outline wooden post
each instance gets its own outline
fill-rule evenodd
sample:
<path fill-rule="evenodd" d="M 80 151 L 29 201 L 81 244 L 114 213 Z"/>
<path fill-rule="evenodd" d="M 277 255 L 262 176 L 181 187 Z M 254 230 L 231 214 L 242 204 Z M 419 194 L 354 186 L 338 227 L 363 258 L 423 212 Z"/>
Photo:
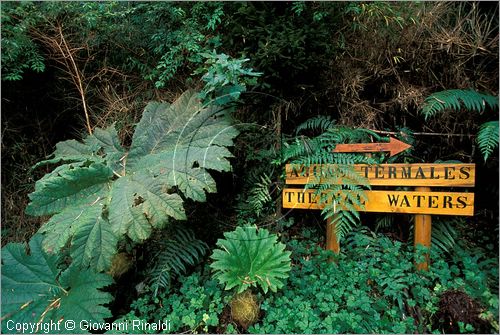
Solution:
<path fill-rule="evenodd" d="M 420 245 L 430 248 L 431 246 L 431 239 L 432 219 L 431 215 L 423 214 L 415 214 L 414 233 L 414 244 L 415 248 Z M 425 257 L 426 259 L 424 262 L 416 264 L 417 270 L 421 270 L 428 271 L 430 259 L 429 253 L 427 253 Z M 431 192 L 431 187 L 416 187 L 414 190 L 424 192 Z"/>
<path fill-rule="evenodd" d="M 337 255 L 340 251 L 340 248 L 335 230 L 335 223 L 333 223 L 333 219 L 334 218 L 330 217 L 327 219 L 326 234 L 326 250 L 331 250 L 335 252 Z"/>

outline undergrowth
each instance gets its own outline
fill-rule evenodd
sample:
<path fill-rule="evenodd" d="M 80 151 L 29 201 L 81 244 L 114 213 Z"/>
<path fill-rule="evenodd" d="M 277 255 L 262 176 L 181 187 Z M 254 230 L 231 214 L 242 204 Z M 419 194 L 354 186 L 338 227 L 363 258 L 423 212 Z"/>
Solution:
<path fill-rule="evenodd" d="M 305 229 L 301 235 L 287 241 L 287 249 L 292 251 L 292 270 L 283 290 L 257 298 L 262 310 L 260 320 L 246 331 L 252 333 L 394 333 L 461 332 L 470 333 L 498 331 L 498 289 L 494 287 L 498 281 L 498 260 L 486 257 L 481 250 L 457 249 L 455 253 L 448 257 L 435 251 L 431 254 L 432 263 L 430 272 L 417 272 L 414 268 L 415 258 L 412 245 L 402 243 L 374 233 L 363 227 L 349 234 L 335 263 L 329 261 L 334 254 L 319 247 L 321 239 L 317 232 Z M 131 311 L 119 320 L 170 320 L 172 327 L 169 332 L 224 332 L 231 333 L 243 331 L 228 316 L 226 305 L 231 297 L 210 275 L 206 268 L 178 280 L 181 284 L 168 292 L 163 292 L 156 297 L 149 291 L 134 302 Z M 443 301 L 455 292 L 459 292 L 479 308 L 477 315 L 468 315 L 466 319 L 450 319 L 449 306 L 444 306 Z"/>

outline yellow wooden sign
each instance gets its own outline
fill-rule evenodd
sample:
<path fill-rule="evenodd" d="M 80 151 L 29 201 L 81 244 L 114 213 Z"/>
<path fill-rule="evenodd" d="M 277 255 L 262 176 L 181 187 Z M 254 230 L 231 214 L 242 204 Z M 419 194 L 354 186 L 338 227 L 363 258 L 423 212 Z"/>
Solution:
<path fill-rule="evenodd" d="M 474 209 L 474 193 L 445 192 L 430 192 L 408 191 L 378 191 L 370 190 L 365 192 L 367 199 L 364 203 L 364 208 L 358 210 L 366 212 L 397 213 L 444 215 L 449 215 L 472 216 Z M 322 209 L 325 204 L 319 204 L 319 197 L 316 190 L 312 189 L 307 190 L 303 189 L 285 188 L 282 193 L 283 207 L 297 209 Z M 337 209 L 342 210 L 342 204 L 339 202 Z"/>
<path fill-rule="evenodd" d="M 368 179 L 370 185 L 375 186 L 431 186 L 454 187 L 474 187 L 475 183 L 475 164 L 448 164 L 444 163 L 440 164 L 418 163 L 420 164 L 386 164 L 374 165 L 358 164 L 352 165 L 359 174 Z M 339 175 L 339 165 L 332 164 L 312 165 L 308 168 L 302 165 L 292 164 L 286 164 L 286 183 L 298 185 L 313 184 L 320 184 L 325 183 L 336 184 L 331 175 Z"/>

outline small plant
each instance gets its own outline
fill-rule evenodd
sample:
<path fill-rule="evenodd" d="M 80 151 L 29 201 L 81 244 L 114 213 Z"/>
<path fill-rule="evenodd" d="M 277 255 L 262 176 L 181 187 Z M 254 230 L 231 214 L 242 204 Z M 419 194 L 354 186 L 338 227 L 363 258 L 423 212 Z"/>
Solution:
<path fill-rule="evenodd" d="M 206 73 L 200 78 L 206 83 L 199 96 L 205 101 L 218 105 L 227 105 L 228 103 L 237 101 L 242 93 L 246 91 L 247 85 L 254 86 L 257 84 L 256 78 L 263 73 L 255 72 L 250 68 L 243 67 L 244 63 L 249 61 L 249 59 L 235 59 L 223 53 L 219 54 L 214 51 L 209 53 L 200 53 L 206 59 L 205 66 L 197 69 L 194 74 Z"/>
<path fill-rule="evenodd" d="M 236 288 L 237 293 L 242 293 L 247 289 L 253 287 L 261 287 L 265 294 L 270 290 L 275 292 L 284 285 L 283 280 L 287 278 L 290 270 L 290 252 L 284 250 L 286 246 L 282 243 L 277 241 L 278 237 L 274 234 L 270 234 L 268 230 L 255 227 L 245 226 L 247 227 L 239 227 L 233 232 L 224 233 L 225 239 L 220 239 L 216 242 L 219 249 L 215 249 L 211 257 L 215 261 L 210 265 L 214 272 L 214 276 L 221 283 L 225 285 L 226 290 Z"/>
<path fill-rule="evenodd" d="M 219 249 L 215 249 L 211 257 L 215 261 L 210 265 L 214 272 L 214 278 L 218 279 L 220 283 L 225 285 L 225 290 L 236 289 L 236 293 L 231 302 L 231 311 L 233 318 L 246 329 L 249 325 L 257 320 L 259 313 L 259 308 L 253 295 L 250 290 L 251 287 L 261 287 L 265 294 L 270 290 L 275 292 L 284 285 L 283 280 L 288 278 L 288 273 L 291 269 L 290 252 L 284 251 L 285 245 L 277 241 L 277 236 L 264 229 L 257 229 L 257 227 L 246 226 L 237 228 L 232 232 L 224 233 L 225 239 L 219 239 L 217 243 Z"/>

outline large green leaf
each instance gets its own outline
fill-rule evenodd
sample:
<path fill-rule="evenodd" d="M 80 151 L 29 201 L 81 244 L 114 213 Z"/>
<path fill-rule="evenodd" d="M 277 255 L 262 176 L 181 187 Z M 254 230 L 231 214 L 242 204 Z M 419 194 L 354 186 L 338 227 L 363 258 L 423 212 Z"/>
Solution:
<path fill-rule="evenodd" d="M 68 320 L 73 320 L 78 324 L 79 320 L 85 319 L 100 322 L 111 316 L 109 309 L 103 306 L 111 301 L 111 294 L 99 290 L 113 283 L 111 277 L 105 274 L 99 274 L 89 270 L 82 270 L 72 265 L 61 273 L 57 266 L 60 260 L 57 256 L 45 253 L 42 247 L 42 237 L 36 233 L 29 243 L 29 255 L 25 244 L 17 243 L 11 243 L 2 248 L 2 319 L 4 323 L 9 320 L 16 322 L 35 322 L 52 320 L 56 322 L 61 319 Z M 3 323 L 2 329 L 6 329 Z M 78 328 L 77 332 L 82 332 Z"/>
<path fill-rule="evenodd" d="M 71 256 L 75 264 L 84 267 L 91 267 L 99 271 L 105 271 L 110 267 L 112 258 L 116 251 L 117 238 L 111 228 L 107 219 L 102 216 L 103 202 L 100 201 L 90 206 L 86 205 L 70 207 L 66 209 L 62 212 L 53 216 L 38 232 L 45 233 L 45 238 L 43 244 L 45 250 L 49 252 L 59 251 L 71 241 Z"/>
<path fill-rule="evenodd" d="M 134 170 L 140 169 L 147 164 L 140 161 L 144 159 L 148 160 L 149 155 L 159 153 L 173 152 L 174 157 L 188 154 L 191 158 L 187 162 L 192 162 L 193 154 L 200 164 L 206 160 L 212 160 L 213 155 L 220 155 L 221 151 L 215 151 L 217 147 L 224 147 L 233 145 L 233 138 L 238 135 L 238 131 L 232 126 L 227 116 L 210 107 L 203 107 L 194 91 L 187 91 L 172 104 L 151 103 L 147 106 L 134 134 L 132 143 L 127 160 L 127 168 Z M 230 153 L 224 152 L 219 158 L 223 160 L 227 157 L 231 157 Z M 181 169 L 187 169 L 191 167 L 188 163 Z M 226 172 L 229 168 L 229 164 L 222 169 Z"/>
<path fill-rule="evenodd" d="M 186 219 L 183 206 L 183 202 L 181 198 L 178 194 L 168 194 L 169 187 L 164 178 L 154 177 L 144 173 L 137 173 L 132 175 L 123 177 L 114 182 L 111 192 L 111 200 L 109 208 L 109 219 L 114 232 L 121 235 L 126 234 L 134 241 L 142 241 L 150 236 L 152 227 L 159 228 L 163 227 L 168 221 L 170 217 L 180 220 Z"/>
<path fill-rule="evenodd" d="M 93 134 L 88 136 L 83 143 L 73 140 L 62 141 L 56 144 L 56 149 L 52 155 L 52 158 L 37 163 L 34 168 L 43 165 L 64 162 L 83 162 L 88 161 L 92 162 L 107 163 L 109 167 L 117 173 L 123 170 L 122 158 L 124 158 L 125 152 L 120 143 L 118 135 L 114 125 L 105 129 L 95 128 Z"/>
<path fill-rule="evenodd" d="M 252 286 L 261 286 L 265 294 L 270 289 L 275 292 L 284 285 L 283 280 L 288 278 L 288 273 L 291 269 L 290 252 L 285 250 L 285 245 L 277 240 L 277 236 L 269 233 L 266 229 L 259 229 L 247 226 L 248 227 L 238 227 L 232 232 L 224 233 L 225 239 L 220 239 L 216 242 L 219 249 L 215 249 L 211 257 L 214 261 L 210 266 L 215 272 L 214 276 L 225 286 L 226 290 L 236 287 L 239 294 Z"/>
<path fill-rule="evenodd" d="M 110 168 L 101 164 L 92 164 L 87 167 L 83 166 L 70 169 L 61 170 L 60 173 L 47 175 L 35 183 L 35 191 L 29 195 L 31 201 L 26 209 L 26 213 L 32 215 L 44 215 L 57 213 L 70 206 L 89 204 L 106 196 L 109 187 L 108 182 L 113 174 Z"/>
<path fill-rule="evenodd" d="M 30 196 L 31 201 L 26 210 L 29 215 L 54 215 L 40 230 L 45 236 L 43 245 L 46 251 L 56 253 L 68 246 L 74 264 L 82 268 L 89 267 L 99 272 L 109 269 L 113 255 L 117 252 L 117 241 L 126 236 L 135 242 L 141 242 L 149 238 L 154 228 L 162 228 L 172 220 L 186 220 L 182 199 L 189 198 L 196 201 L 206 201 L 206 192 L 216 192 L 216 184 L 208 170 L 227 171 L 231 169 L 229 159 L 233 156 L 226 147 L 233 144 L 233 139 L 238 133 L 227 116 L 209 107 L 202 107 L 195 91 L 187 91 L 176 101 L 171 104 L 151 102 L 146 108 L 133 136 L 130 150 L 125 150 L 121 145 L 114 125 L 104 129 L 97 128 L 81 142 L 71 140 L 58 143 L 53 157 L 37 165 L 62 163 L 36 183 L 35 190 Z"/>

